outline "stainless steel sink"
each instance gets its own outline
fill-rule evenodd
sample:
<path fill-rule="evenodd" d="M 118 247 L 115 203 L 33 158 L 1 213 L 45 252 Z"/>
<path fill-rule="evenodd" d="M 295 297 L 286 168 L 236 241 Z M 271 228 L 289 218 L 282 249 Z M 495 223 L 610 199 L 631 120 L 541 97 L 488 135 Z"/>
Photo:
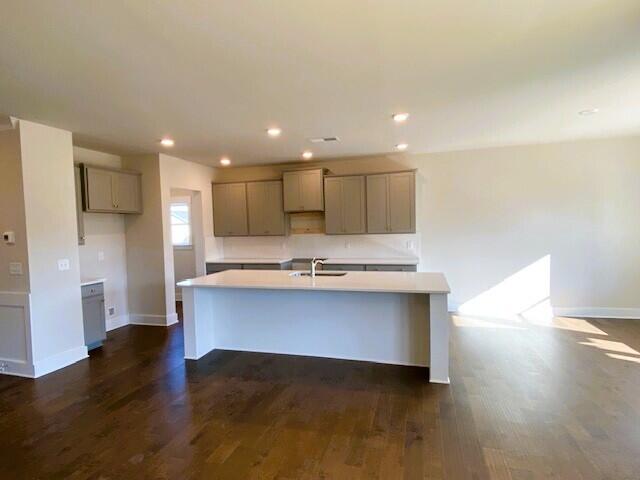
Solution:
<path fill-rule="evenodd" d="M 344 276 L 349 272 L 316 272 L 316 277 L 339 277 Z M 295 277 L 299 277 L 303 276 L 307 277 L 311 277 L 311 272 L 300 271 L 296 271 L 289 274 L 289 276 Z"/>

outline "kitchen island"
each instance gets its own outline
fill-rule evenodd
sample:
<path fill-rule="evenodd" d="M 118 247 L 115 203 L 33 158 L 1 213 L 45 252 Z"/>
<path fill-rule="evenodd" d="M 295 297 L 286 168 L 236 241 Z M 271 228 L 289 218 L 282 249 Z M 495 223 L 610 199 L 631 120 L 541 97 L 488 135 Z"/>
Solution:
<path fill-rule="evenodd" d="M 449 318 L 447 308 L 447 294 L 451 291 L 442 273 L 408 272 L 323 272 L 314 278 L 304 276 L 304 272 L 252 270 L 228 270 L 223 272 L 178 282 L 183 291 L 185 358 L 195 360 L 215 349 L 237 350 L 302 355 L 429 367 L 429 381 L 437 383 L 449 383 Z"/>

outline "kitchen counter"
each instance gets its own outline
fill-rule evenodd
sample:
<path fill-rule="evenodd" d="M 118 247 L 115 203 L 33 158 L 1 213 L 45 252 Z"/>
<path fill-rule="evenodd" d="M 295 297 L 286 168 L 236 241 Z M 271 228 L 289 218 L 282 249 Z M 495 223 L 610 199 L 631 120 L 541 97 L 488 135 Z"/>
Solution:
<path fill-rule="evenodd" d="M 185 359 L 198 360 L 214 349 L 220 349 L 301 355 L 428 367 L 429 382 L 449 383 L 449 318 L 446 299 L 450 289 L 443 273 L 411 272 L 376 272 L 350 271 L 342 276 L 294 276 L 288 270 L 226 270 L 215 274 L 179 282 L 182 292 L 184 318 L 183 323 Z"/>
<path fill-rule="evenodd" d="M 292 276 L 290 271 L 278 271 L 227 270 L 213 275 L 200 277 L 179 282 L 178 286 L 184 288 L 230 288 L 253 289 L 282 290 L 317 290 L 363 292 L 416 293 L 428 294 L 433 293 L 449 293 L 450 289 L 443 273 L 423 272 L 348 272 L 343 276 L 318 276 L 314 278 L 302 276 Z"/>
<path fill-rule="evenodd" d="M 326 264 L 345 265 L 416 265 L 419 263 L 419 259 L 415 257 L 398 257 L 396 258 L 392 257 L 390 258 L 328 258 L 324 261 Z"/>
<path fill-rule="evenodd" d="M 106 282 L 106 278 L 90 278 L 88 279 L 81 279 L 81 283 L 80 286 L 82 287 Z"/>
<path fill-rule="evenodd" d="M 227 257 L 223 258 L 211 258 L 206 260 L 206 263 L 227 264 L 282 264 L 287 263 L 292 261 L 292 257 L 282 258 L 261 258 L 239 257 Z"/>

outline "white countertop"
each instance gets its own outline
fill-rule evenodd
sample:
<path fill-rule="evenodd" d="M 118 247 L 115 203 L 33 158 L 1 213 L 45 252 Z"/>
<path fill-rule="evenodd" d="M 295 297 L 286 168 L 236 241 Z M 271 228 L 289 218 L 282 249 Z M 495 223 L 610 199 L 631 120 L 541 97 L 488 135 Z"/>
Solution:
<path fill-rule="evenodd" d="M 345 264 L 352 265 L 352 264 L 359 265 L 416 265 L 419 263 L 419 259 L 415 257 L 400 257 L 396 258 L 390 257 L 392 258 L 328 258 L 324 261 L 326 264 L 345 265 Z"/>
<path fill-rule="evenodd" d="M 421 272 L 347 272 L 345 276 L 325 277 L 318 276 L 314 278 L 289 276 L 293 271 L 271 270 L 228 270 L 222 272 L 179 282 L 178 286 L 185 288 L 195 287 L 200 288 L 231 288 L 291 290 L 315 290 L 367 292 L 408 293 L 449 293 L 450 289 L 443 273 Z"/>
<path fill-rule="evenodd" d="M 89 278 L 85 279 L 81 279 L 81 287 L 102 283 L 106 282 L 106 278 Z"/>
<path fill-rule="evenodd" d="M 233 264 L 281 264 L 286 263 L 292 261 L 292 257 L 284 258 L 248 258 L 240 257 L 234 258 L 226 257 L 224 258 L 215 258 L 207 259 L 206 263 Z"/>

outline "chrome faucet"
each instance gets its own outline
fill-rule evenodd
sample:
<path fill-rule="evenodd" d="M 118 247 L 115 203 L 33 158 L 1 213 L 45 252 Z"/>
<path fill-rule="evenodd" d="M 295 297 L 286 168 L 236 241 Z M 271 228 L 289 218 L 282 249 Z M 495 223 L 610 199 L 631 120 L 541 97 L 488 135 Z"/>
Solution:
<path fill-rule="evenodd" d="M 316 274 L 316 268 L 318 264 L 324 264 L 324 261 L 320 259 L 317 259 L 314 257 L 311 262 L 311 277 L 314 278 L 315 278 Z"/>

